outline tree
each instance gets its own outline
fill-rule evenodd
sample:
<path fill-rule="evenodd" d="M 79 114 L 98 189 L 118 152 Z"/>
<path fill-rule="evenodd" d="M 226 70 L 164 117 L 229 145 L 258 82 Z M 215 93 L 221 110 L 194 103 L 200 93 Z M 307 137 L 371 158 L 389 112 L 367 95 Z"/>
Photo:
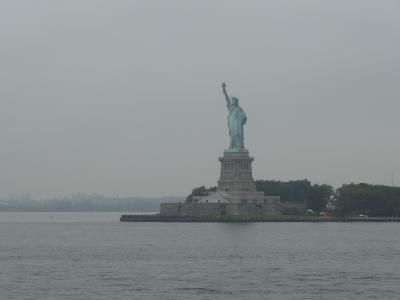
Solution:
<path fill-rule="evenodd" d="M 187 197 L 186 202 L 191 202 L 193 198 L 193 196 L 204 196 L 208 195 L 209 190 L 203 185 L 204 186 L 197 187 L 193 189 L 191 194 Z"/>
<path fill-rule="evenodd" d="M 319 212 L 327 207 L 326 206 L 330 198 L 333 196 L 334 192 L 332 186 L 325 184 L 320 185 L 318 184 L 314 184 L 311 188 L 308 197 L 307 202 L 307 206 L 308 208 L 318 212 Z"/>
<path fill-rule="evenodd" d="M 400 187 L 395 187 L 379 185 L 372 185 L 364 183 L 356 184 L 352 183 L 342 185 L 337 191 L 337 205 L 339 210 L 342 215 L 355 215 L 362 214 L 374 216 L 399 216 L 400 212 Z"/>
<path fill-rule="evenodd" d="M 316 211 L 320 211 L 324 209 L 328 201 L 332 196 L 334 192 L 332 186 L 325 184 L 320 185 L 316 184 L 311 185 L 311 182 L 306 179 L 302 180 L 297 180 L 285 182 L 279 181 L 273 181 L 259 180 L 255 182 L 258 190 L 263 191 L 265 195 L 276 195 L 281 197 L 281 201 L 288 202 L 304 202 L 307 204 L 307 208 Z"/>

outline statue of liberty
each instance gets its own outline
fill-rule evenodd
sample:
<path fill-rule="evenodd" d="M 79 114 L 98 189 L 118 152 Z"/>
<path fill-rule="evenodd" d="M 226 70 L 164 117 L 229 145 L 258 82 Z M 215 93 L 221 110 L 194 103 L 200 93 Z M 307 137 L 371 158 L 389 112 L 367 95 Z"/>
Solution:
<path fill-rule="evenodd" d="M 229 97 L 226 90 L 226 83 L 223 81 L 222 86 L 224 95 L 226 99 L 227 107 L 229 112 L 228 117 L 228 126 L 229 130 L 230 142 L 229 148 L 224 151 L 227 152 L 247 152 L 244 146 L 244 131 L 243 127 L 246 123 L 247 119 L 246 115 L 242 108 L 239 105 L 239 99 L 235 97 Z"/>

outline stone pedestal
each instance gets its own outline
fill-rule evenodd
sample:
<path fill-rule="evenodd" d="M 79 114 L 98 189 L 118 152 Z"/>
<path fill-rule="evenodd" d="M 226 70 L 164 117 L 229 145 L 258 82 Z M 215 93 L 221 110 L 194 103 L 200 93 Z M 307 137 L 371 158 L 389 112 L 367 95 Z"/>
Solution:
<path fill-rule="evenodd" d="M 254 159 L 253 157 L 250 157 L 248 152 L 224 152 L 223 156 L 218 158 L 221 163 L 221 170 L 217 188 L 218 191 L 224 191 L 230 193 L 256 192 L 256 188 L 254 182 L 252 174 L 252 163 Z"/>

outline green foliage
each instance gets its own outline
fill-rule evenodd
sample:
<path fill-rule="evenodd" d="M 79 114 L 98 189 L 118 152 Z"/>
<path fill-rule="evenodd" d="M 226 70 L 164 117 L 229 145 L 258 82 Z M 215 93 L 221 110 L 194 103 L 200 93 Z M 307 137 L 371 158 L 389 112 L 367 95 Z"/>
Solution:
<path fill-rule="evenodd" d="M 191 202 L 194 195 L 195 196 L 207 196 L 210 191 L 216 191 L 216 187 L 210 187 L 208 190 L 205 186 L 201 186 L 193 189 L 191 194 L 187 197 L 186 202 Z"/>
<path fill-rule="evenodd" d="M 311 183 L 305 179 L 303 180 L 290 181 L 286 182 L 278 181 L 258 180 L 255 182 L 257 190 L 263 191 L 265 195 L 275 195 L 280 196 L 282 201 L 289 202 L 306 202 L 308 193 L 311 187 Z"/>
<path fill-rule="evenodd" d="M 259 180 L 255 182 L 258 190 L 263 191 L 265 195 L 276 195 L 281 197 L 281 201 L 290 202 L 304 202 L 307 204 L 307 208 L 316 211 L 320 211 L 325 208 L 328 201 L 333 194 L 333 189 L 330 185 L 324 184 L 321 185 L 315 184 L 312 185 L 311 182 L 306 179 L 302 180 L 298 180 L 285 182 L 279 181 L 273 181 Z"/>
<path fill-rule="evenodd" d="M 331 198 L 334 193 L 332 186 L 325 184 L 313 184 L 309 192 L 307 204 L 308 208 L 318 212 L 324 209 L 325 209 L 329 199 Z"/>
<path fill-rule="evenodd" d="M 379 185 L 372 185 L 364 183 L 356 184 L 352 183 L 350 184 L 345 184 L 337 190 L 337 205 L 339 210 L 342 215 L 354 215 L 363 214 L 373 216 L 400 216 L 400 187 L 395 187 Z"/>
<path fill-rule="evenodd" d="M 192 194 L 190 195 L 195 196 L 204 196 L 208 195 L 208 191 L 205 186 L 202 186 L 195 188 L 192 190 Z"/>

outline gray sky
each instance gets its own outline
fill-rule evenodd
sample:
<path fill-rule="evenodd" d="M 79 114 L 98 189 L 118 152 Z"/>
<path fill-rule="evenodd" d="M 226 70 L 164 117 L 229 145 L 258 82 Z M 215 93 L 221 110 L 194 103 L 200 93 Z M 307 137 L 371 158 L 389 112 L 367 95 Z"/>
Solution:
<path fill-rule="evenodd" d="M 215 185 L 219 174 L 218 157 L 228 145 L 226 110 L 220 84 L 224 79 L 228 85 L 228 92 L 238 97 L 248 117 L 245 133 L 245 144 L 255 158 L 253 175 L 257 179 L 278 179 L 283 180 L 305 178 L 317 183 L 328 183 L 338 186 L 345 182 L 363 182 L 390 184 L 394 172 L 396 183 L 400 184 L 400 117 L 400 2 L 395 0 L 363 0 L 181 1 L 106 1 L 94 0 L 34 1 L 6 0 L 0 2 L 0 198 L 29 193 L 36 198 L 65 196 L 75 192 L 146 196 L 185 195 L 196 185 Z"/>

